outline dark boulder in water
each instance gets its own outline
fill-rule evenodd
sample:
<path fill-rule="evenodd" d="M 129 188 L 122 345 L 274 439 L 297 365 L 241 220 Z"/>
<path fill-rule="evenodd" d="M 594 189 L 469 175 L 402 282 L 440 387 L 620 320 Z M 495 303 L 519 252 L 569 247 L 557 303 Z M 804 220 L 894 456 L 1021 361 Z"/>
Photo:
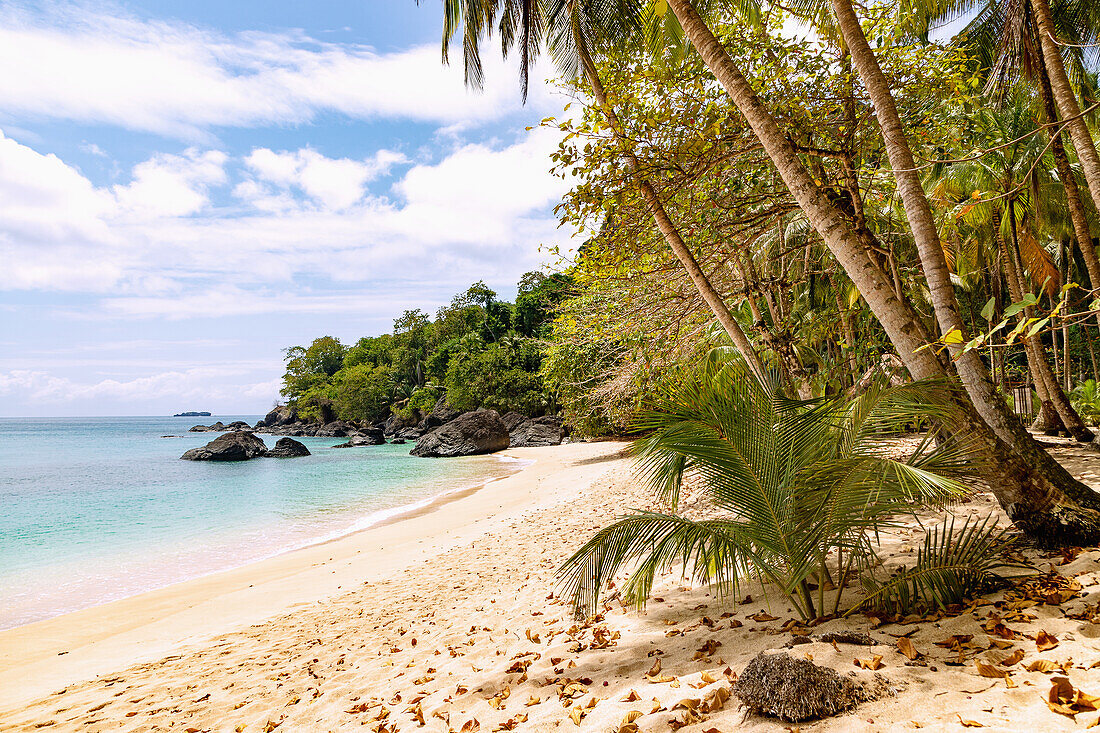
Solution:
<path fill-rule="evenodd" d="M 265 457 L 284 458 L 307 456 L 312 455 L 307 447 L 300 442 L 288 437 L 282 437 L 276 442 L 275 447 L 265 453 Z"/>
<path fill-rule="evenodd" d="M 250 432 L 244 431 L 236 431 L 223 434 L 205 446 L 187 451 L 180 458 L 184 460 L 207 461 L 241 461 L 263 456 L 267 453 L 267 448 L 263 441 Z"/>
<path fill-rule="evenodd" d="M 384 444 L 385 440 L 381 429 L 371 427 L 360 429 L 359 433 L 351 436 L 347 442 L 332 447 L 335 448 L 344 448 L 379 445 Z"/>
<path fill-rule="evenodd" d="M 564 437 L 564 430 L 562 418 L 554 416 L 537 417 L 520 423 L 510 430 L 510 441 L 511 447 L 539 447 L 560 445 Z"/>
<path fill-rule="evenodd" d="M 221 432 L 227 430 L 227 427 L 220 421 L 208 426 L 204 425 L 196 425 L 190 428 L 188 432 Z"/>
<path fill-rule="evenodd" d="M 505 449 L 509 447 L 509 434 L 498 413 L 493 410 L 481 409 L 465 413 L 444 425 L 421 437 L 411 451 L 411 455 L 423 457 L 448 457 L 483 454 Z"/>

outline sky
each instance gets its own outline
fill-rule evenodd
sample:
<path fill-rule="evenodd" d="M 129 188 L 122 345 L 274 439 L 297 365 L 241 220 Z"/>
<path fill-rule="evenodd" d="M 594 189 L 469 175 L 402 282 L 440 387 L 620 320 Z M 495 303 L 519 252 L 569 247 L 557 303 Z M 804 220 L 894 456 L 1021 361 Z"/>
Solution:
<path fill-rule="evenodd" d="M 0 4 L 0 416 L 158 415 L 198 409 L 221 414 L 264 414 L 278 398 L 284 349 L 329 334 L 349 343 L 391 330 L 393 319 L 409 308 L 433 311 L 478 279 L 511 299 L 520 275 L 554 260 L 547 247 L 576 245 L 569 231 L 559 229 L 552 210 L 569 184 L 548 172 L 559 135 L 538 121 L 561 112 L 566 100 L 549 84 L 533 82 L 527 105 L 521 103 L 516 67 L 500 59 L 497 47 L 487 47 L 485 90 L 466 90 L 460 64 L 442 66 L 440 0 L 330 0 L 314 3 L 286 0 L 150 0 L 126 2 Z"/>

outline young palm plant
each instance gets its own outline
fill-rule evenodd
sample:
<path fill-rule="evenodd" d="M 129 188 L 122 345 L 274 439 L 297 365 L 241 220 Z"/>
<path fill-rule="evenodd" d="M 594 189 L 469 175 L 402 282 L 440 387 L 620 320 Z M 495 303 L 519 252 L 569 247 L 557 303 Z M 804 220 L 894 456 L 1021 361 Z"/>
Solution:
<path fill-rule="evenodd" d="M 908 425 L 951 424 L 952 383 L 931 380 L 892 388 L 874 387 L 859 396 L 805 401 L 786 398 L 773 384 L 757 380 L 742 364 L 715 355 L 694 372 L 681 376 L 658 397 L 637 425 L 646 434 L 634 445 L 641 472 L 670 511 L 636 511 L 601 530 L 565 563 L 559 573 L 579 615 L 593 612 L 603 590 L 622 568 L 634 566 L 623 589 L 624 598 L 643 605 L 658 573 L 679 564 L 697 581 L 714 585 L 719 595 L 735 594 L 746 576 L 769 581 L 787 597 L 803 618 L 812 619 L 824 612 L 824 586 L 839 572 L 838 586 L 874 562 L 877 532 L 896 523 L 896 516 L 920 506 L 950 502 L 969 492 L 959 479 L 971 469 L 973 449 L 961 432 L 938 442 L 929 436 L 907 460 L 892 459 L 883 451 L 883 437 Z M 680 483 L 686 472 L 696 477 L 709 500 L 722 516 L 698 521 L 678 513 Z M 812 582 L 819 586 L 815 604 Z M 832 612 L 839 608 L 839 592 Z"/>

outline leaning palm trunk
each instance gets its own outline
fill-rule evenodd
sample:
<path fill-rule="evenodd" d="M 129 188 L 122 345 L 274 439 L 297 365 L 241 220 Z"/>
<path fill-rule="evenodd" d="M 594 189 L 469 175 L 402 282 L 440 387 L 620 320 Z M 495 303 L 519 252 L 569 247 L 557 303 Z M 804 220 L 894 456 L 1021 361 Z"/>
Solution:
<path fill-rule="evenodd" d="M 636 184 L 664 240 L 682 265 L 692 282 L 749 366 L 752 372 L 760 378 L 765 376 L 766 370 L 751 342 L 711 282 L 693 254 L 689 249 L 649 180 L 642 174 L 638 159 L 625 140 L 621 123 L 604 89 L 598 70 L 588 51 L 586 42 L 574 23 L 573 35 L 584 76 L 602 113 L 605 117 L 633 176 Z"/>
<path fill-rule="evenodd" d="M 1079 187 L 1062 139 L 1062 132 L 1055 126 L 1059 121 L 1048 72 L 1041 56 L 1038 65 L 1039 87 L 1045 113 L 1048 121 L 1052 155 L 1055 161 L 1057 173 L 1062 184 L 1075 237 L 1083 257 L 1092 288 L 1100 288 L 1100 259 L 1097 255 L 1093 242 L 1086 211 Z M 1097 322 L 1100 326 L 1100 314 L 1097 314 Z"/>
<path fill-rule="evenodd" d="M 799 206 L 864 297 L 914 379 L 942 376 L 944 368 L 927 347 L 931 339 L 913 308 L 898 298 L 884 272 L 874 262 L 841 211 L 822 193 L 766 107 L 689 0 L 667 0 L 686 35 L 749 124 Z M 1009 516 L 1026 531 L 1049 541 L 1090 541 L 1100 536 L 1100 497 L 1074 478 L 1033 440 L 998 395 L 980 359 L 972 353 L 962 359 L 968 377 L 963 382 L 981 398 L 961 401 L 958 408 L 968 416 L 967 423 L 993 460 L 988 482 Z M 1012 444 L 1002 440 L 1001 434 L 1013 439 Z"/>
<path fill-rule="evenodd" d="M 1022 425 L 1008 409 L 977 350 L 966 349 L 967 329 L 959 313 L 949 270 L 930 205 L 923 188 L 912 152 L 888 82 L 863 32 L 850 0 L 831 0 L 838 24 L 858 72 L 871 97 L 904 208 L 915 242 L 935 313 L 943 334 L 957 332 L 960 338 L 947 341 L 957 372 L 973 403 L 985 422 L 1010 446 L 1033 441 Z M 1063 421 L 1078 440 L 1092 440 L 1091 434 L 1075 414 L 1054 379 L 1053 389 L 1061 395 L 1061 400 L 1052 394 L 1054 405 Z M 1052 387 L 1049 363 L 1036 364 L 1050 392 Z"/>
<path fill-rule="evenodd" d="M 1079 160 L 1094 204 L 1100 211 L 1100 157 L 1071 85 L 1055 35 L 1053 18 L 1048 0 L 1031 0 L 1039 35 L 1042 63 L 1048 73 L 1055 101 L 1068 130 Z"/>

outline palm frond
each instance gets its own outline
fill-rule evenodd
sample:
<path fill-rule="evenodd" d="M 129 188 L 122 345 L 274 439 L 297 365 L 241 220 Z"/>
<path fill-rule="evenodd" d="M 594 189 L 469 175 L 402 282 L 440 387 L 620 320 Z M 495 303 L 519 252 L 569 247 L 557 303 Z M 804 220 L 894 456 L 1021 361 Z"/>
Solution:
<path fill-rule="evenodd" d="M 913 568 L 904 569 L 882 583 L 868 574 L 861 579 L 866 596 L 859 606 L 887 613 L 904 613 L 919 607 L 940 608 L 959 603 L 978 592 L 995 577 L 995 570 L 1015 565 L 999 558 L 1010 542 L 1007 530 L 998 528 L 991 516 L 979 521 L 964 520 L 962 527 L 956 533 L 953 519 L 928 531 Z"/>

